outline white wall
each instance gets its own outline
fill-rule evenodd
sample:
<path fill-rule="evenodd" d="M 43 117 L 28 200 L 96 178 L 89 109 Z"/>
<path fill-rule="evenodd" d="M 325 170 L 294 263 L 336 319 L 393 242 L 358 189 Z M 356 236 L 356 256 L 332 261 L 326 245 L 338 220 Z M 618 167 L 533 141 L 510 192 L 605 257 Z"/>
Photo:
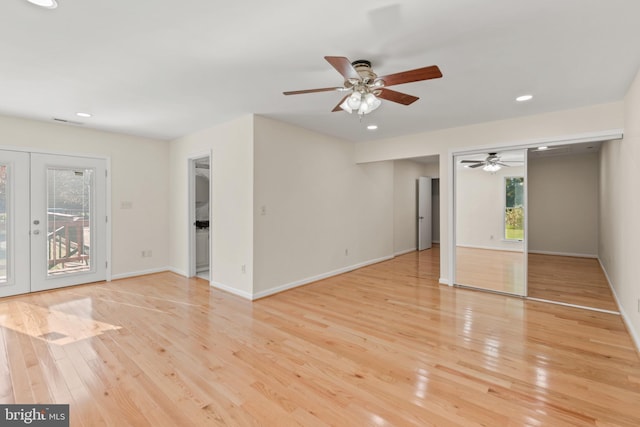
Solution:
<path fill-rule="evenodd" d="M 536 158 L 530 157 L 528 164 L 528 214 L 529 238 L 528 243 L 529 251 L 559 254 L 596 257 L 598 252 L 598 205 L 599 156 L 597 152 L 591 153 L 551 156 Z"/>
<path fill-rule="evenodd" d="M 112 273 L 114 277 L 165 269 L 169 266 L 168 205 L 167 191 L 169 184 L 166 168 L 168 163 L 169 143 L 163 141 L 93 130 L 75 126 L 0 116 L 0 146 L 36 151 L 41 150 L 63 154 L 83 154 L 111 158 L 112 206 L 110 214 L 112 230 Z M 153 257 L 141 258 L 142 250 L 152 250 Z M 131 202 L 131 209 L 121 209 L 122 202 Z"/>
<path fill-rule="evenodd" d="M 354 144 L 256 115 L 254 136 L 255 164 L 254 189 L 254 297 L 259 297 L 334 273 L 392 256 L 393 251 L 393 162 L 382 162 L 356 166 L 353 155 Z"/>
<path fill-rule="evenodd" d="M 188 212 L 188 158 L 211 152 L 211 195 L 210 205 L 212 220 L 210 227 L 212 261 L 210 272 L 214 285 L 250 299 L 252 293 L 253 273 L 253 117 L 249 115 L 175 140 L 170 143 L 170 160 L 166 171 L 170 179 L 170 190 L 167 198 L 171 200 L 169 233 L 171 242 L 169 257 L 171 265 L 176 272 L 186 275 L 188 271 L 188 239 L 190 226 Z"/>
<path fill-rule="evenodd" d="M 638 309 L 640 298 L 640 263 L 638 259 L 640 252 L 640 200 L 638 186 L 640 179 L 640 72 L 625 97 L 625 112 L 624 116 L 625 128 L 624 140 L 605 143 L 601 150 L 600 173 L 600 225 L 599 258 L 615 291 L 621 311 L 640 351 L 640 313 Z"/>
<path fill-rule="evenodd" d="M 468 168 L 458 165 L 456 180 L 456 198 L 457 226 L 456 245 L 463 246 L 498 250 L 523 251 L 523 243 L 516 241 L 508 241 L 504 239 L 505 177 L 524 176 L 524 166 L 517 166 L 501 169 L 494 173 L 489 173 L 479 168 Z"/>
<path fill-rule="evenodd" d="M 452 149 L 507 146 L 541 139 L 618 129 L 624 127 L 624 103 L 619 102 L 576 109 L 523 117 L 431 132 L 410 135 L 394 138 L 357 143 L 355 149 L 355 160 L 360 163 L 434 155 L 440 155 L 440 170 L 441 268 L 441 277 L 443 282 L 448 282 L 449 260 L 448 254 L 449 248 L 448 236 L 449 228 L 449 176 L 451 159 L 448 152 Z"/>
<path fill-rule="evenodd" d="M 417 180 L 420 176 L 424 176 L 425 165 L 411 160 L 398 160 L 393 162 L 394 172 L 394 192 L 393 196 L 394 218 L 394 253 L 399 254 L 418 249 L 417 248 Z"/>

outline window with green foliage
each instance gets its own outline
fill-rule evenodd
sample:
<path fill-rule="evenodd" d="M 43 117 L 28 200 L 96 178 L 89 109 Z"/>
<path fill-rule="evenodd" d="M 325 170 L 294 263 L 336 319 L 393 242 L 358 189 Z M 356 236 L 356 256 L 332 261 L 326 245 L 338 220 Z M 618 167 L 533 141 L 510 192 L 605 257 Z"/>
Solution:
<path fill-rule="evenodd" d="M 504 219 L 505 231 L 505 240 L 523 240 L 524 236 L 524 177 L 505 177 L 505 215 Z"/>

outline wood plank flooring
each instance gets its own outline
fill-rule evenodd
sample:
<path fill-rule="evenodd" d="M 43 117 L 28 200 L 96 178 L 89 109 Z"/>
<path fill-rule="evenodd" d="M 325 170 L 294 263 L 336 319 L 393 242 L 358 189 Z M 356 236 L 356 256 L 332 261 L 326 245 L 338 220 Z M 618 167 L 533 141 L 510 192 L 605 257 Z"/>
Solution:
<path fill-rule="evenodd" d="M 528 293 L 531 297 L 617 312 L 618 308 L 614 300 L 610 287 L 597 259 L 571 257 L 536 254 L 528 254 Z"/>
<path fill-rule="evenodd" d="M 640 360 L 619 316 L 438 285 L 439 262 L 437 249 L 410 254 L 253 302 L 210 288 L 205 281 L 167 273 L 0 299 L 0 402 L 5 403 L 71 403 L 71 426 L 561 426 L 640 426 Z"/>
<path fill-rule="evenodd" d="M 597 259 L 538 254 L 529 253 L 527 259 L 527 292 L 529 297 L 617 312 L 618 308 L 613 297 L 610 287 Z M 494 291 L 520 295 L 524 294 L 524 253 L 517 252 L 461 247 L 456 247 L 456 284 L 464 285 Z"/>
<path fill-rule="evenodd" d="M 456 284 L 494 291 L 520 295 L 525 295 L 525 256 L 523 252 L 483 249 L 458 246 L 456 250 Z"/>

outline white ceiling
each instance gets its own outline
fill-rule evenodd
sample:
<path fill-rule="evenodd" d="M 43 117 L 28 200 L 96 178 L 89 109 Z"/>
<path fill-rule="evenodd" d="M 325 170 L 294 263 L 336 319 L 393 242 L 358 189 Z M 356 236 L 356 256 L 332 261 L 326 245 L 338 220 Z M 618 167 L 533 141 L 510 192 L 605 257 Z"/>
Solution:
<path fill-rule="evenodd" d="M 353 141 L 360 141 L 621 100 L 640 66 L 639 0 L 413 0 L 399 1 L 373 0 L 273 1 L 157 0 L 58 0 L 58 9 L 45 10 L 22 0 L 0 1 L 0 114 L 44 120 L 55 118 L 83 122 L 86 127 L 164 139 L 172 139 L 252 112 Z M 342 77 L 322 58 L 327 55 L 370 60 L 379 76 L 436 64 L 445 76 L 441 79 L 400 85 L 392 88 L 422 98 L 408 107 L 385 101 L 378 110 L 360 120 L 357 115 L 330 111 L 342 97 L 337 91 L 284 97 L 283 91 L 342 85 Z M 514 97 L 530 92 L 536 97 L 528 103 L 515 103 Z M 89 120 L 74 116 L 80 110 L 94 114 Z M 369 122 L 380 125 L 376 132 L 365 130 Z"/>

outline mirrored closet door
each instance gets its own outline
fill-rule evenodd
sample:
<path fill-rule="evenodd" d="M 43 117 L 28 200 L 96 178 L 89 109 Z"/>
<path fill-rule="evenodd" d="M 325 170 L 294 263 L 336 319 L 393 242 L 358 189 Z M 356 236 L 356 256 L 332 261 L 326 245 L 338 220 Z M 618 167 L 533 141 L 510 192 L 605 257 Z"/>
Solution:
<path fill-rule="evenodd" d="M 455 284 L 497 292 L 527 296 L 526 247 L 526 163 L 527 155 L 524 149 L 459 154 L 454 156 L 454 190 L 455 244 L 454 248 L 455 264 Z"/>

